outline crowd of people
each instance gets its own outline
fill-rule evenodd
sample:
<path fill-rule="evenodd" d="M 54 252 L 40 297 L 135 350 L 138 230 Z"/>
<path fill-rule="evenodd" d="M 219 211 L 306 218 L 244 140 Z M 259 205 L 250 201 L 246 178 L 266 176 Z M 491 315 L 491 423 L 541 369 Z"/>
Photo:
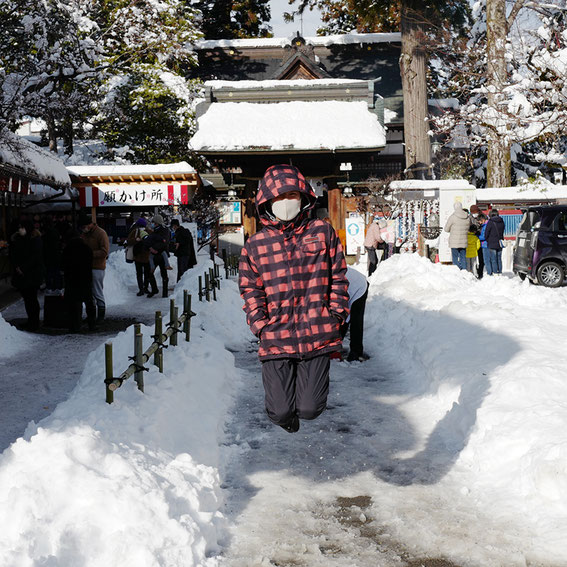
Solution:
<path fill-rule="evenodd" d="M 462 270 L 466 270 L 474 274 L 478 279 L 482 279 L 485 269 L 487 275 L 497 275 L 502 273 L 502 250 L 505 246 L 504 237 L 504 222 L 497 209 L 493 208 L 489 211 L 488 216 L 481 211 L 477 205 L 472 205 L 469 211 L 464 209 L 461 202 L 454 202 L 454 211 L 449 217 L 445 225 L 444 230 L 449 233 L 449 244 L 452 256 L 452 263 Z"/>
<path fill-rule="evenodd" d="M 104 293 L 104 276 L 110 247 L 109 238 L 105 230 L 97 224 L 91 215 L 81 212 L 76 223 L 71 215 L 22 215 L 12 224 L 8 246 L 13 285 L 22 296 L 27 317 L 25 329 L 29 331 L 37 331 L 40 325 L 40 305 L 38 297 L 40 289 L 45 289 L 45 308 L 49 300 L 63 300 L 59 307 L 64 308 L 69 332 L 81 332 L 83 305 L 86 312 L 86 321 L 90 331 L 96 331 L 97 325 L 106 317 L 106 303 Z M 154 297 L 158 292 L 154 271 L 159 268 L 162 284 L 162 297 L 168 297 L 168 270 L 172 270 L 168 258 L 171 252 L 177 257 L 178 281 L 186 270 L 196 265 L 196 255 L 191 232 L 173 218 L 170 231 L 165 225 L 162 215 L 157 214 L 149 221 L 143 217 L 138 218 L 130 228 L 125 244 L 127 252 L 126 257 L 130 256 L 135 268 L 139 296 Z"/>

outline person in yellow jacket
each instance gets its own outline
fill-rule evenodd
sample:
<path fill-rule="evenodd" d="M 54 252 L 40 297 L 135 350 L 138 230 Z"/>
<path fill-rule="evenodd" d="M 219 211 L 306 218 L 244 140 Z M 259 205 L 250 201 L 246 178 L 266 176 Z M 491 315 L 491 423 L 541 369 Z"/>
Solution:
<path fill-rule="evenodd" d="M 474 274 L 478 277 L 477 270 L 477 261 L 478 251 L 480 248 L 480 241 L 476 233 L 476 227 L 472 224 L 467 235 L 466 260 L 466 270 Z"/>

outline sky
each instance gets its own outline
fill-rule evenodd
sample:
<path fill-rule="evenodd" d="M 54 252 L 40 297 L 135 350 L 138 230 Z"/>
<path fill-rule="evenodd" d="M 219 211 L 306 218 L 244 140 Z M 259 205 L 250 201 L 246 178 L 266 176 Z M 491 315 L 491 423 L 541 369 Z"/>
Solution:
<path fill-rule="evenodd" d="M 294 22 L 290 23 L 283 22 L 283 12 L 291 12 L 297 4 L 289 6 L 288 0 L 271 0 L 270 5 L 272 18 L 270 23 L 275 37 L 288 37 L 296 34 L 297 30 L 301 32 L 303 26 L 303 36 L 315 36 L 317 29 L 321 24 L 318 10 L 312 11 L 307 10 L 303 13 L 303 25 L 299 17 Z"/>
<path fill-rule="evenodd" d="M 194 301 L 191 340 L 166 349 L 163 374 L 148 361 L 143 394 L 130 379 L 117 390 L 111 406 L 104 399 L 104 342 L 113 343 L 114 376 L 124 370 L 132 353 L 133 326 L 113 337 L 89 335 L 90 341 L 72 342 L 68 336 L 26 335 L 5 322 L 23 315 L 21 301 L 0 313 L 0 366 L 11 369 L 25 362 L 31 367 L 18 378 L 25 388 L 21 400 L 11 400 L 3 389 L 0 403 L 52 406 L 51 379 L 66 372 L 55 353 L 69 348 L 86 361 L 70 381 L 67 396 L 28 423 L 20 421 L 0 456 L 0 564 L 12 567 L 244 567 L 293 564 L 314 567 L 395 567 L 449 561 L 460 567 L 554 567 L 567 564 L 567 394 L 564 377 L 567 360 L 567 286 L 552 290 L 518 280 L 505 261 L 505 274 L 478 280 L 453 266 L 434 264 L 414 254 L 399 254 L 381 263 L 371 278 L 365 317 L 365 349 L 371 358 L 365 363 L 332 361 L 328 410 L 292 435 L 271 424 L 265 415 L 256 340 L 247 328 L 235 280 L 222 280 L 217 302 Z M 167 313 L 169 299 L 137 297 L 133 267 L 119 250 L 110 255 L 105 282 L 109 318 L 129 311 L 146 324 L 157 308 Z M 207 256 L 200 256 L 198 266 L 185 274 L 171 295 L 179 305 L 185 288 L 196 298 L 197 279 L 212 265 Z M 151 342 L 152 327 L 141 325 L 145 347 Z M 365 273 L 364 259 L 353 267 Z"/>

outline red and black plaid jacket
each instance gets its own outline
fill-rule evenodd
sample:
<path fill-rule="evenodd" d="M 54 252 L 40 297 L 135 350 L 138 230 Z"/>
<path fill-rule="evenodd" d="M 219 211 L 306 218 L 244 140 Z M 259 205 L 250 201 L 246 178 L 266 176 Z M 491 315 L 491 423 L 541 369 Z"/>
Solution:
<path fill-rule="evenodd" d="M 333 227 L 325 221 L 307 219 L 317 197 L 296 167 L 279 164 L 268 169 L 260 185 L 256 198 L 256 203 L 263 229 L 248 239 L 242 251 L 239 267 L 240 274 L 239 283 L 248 323 L 253 333 L 260 338 L 259 357 L 263 360 L 281 358 L 308 358 L 336 350 L 341 344 L 340 325 L 348 315 L 348 282 L 346 276 L 346 264 L 340 242 Z M 292 190 L 301 192 L 305 207 L 295 219 L 286 223 L 278 220 L 271 213 L 270 199 Z"/>

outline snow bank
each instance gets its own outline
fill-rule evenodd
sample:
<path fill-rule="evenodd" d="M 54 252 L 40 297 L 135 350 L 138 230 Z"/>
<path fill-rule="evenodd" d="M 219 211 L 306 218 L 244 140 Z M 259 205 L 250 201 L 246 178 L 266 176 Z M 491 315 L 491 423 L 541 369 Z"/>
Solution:
<path fill-rule="evenodd" d="M 104 344 L 90 354 L 79 382 L 67 401 L 59 405 L 51 416 L 36 426 L 32 422 L 25 435 L 0 455 L 0 565 L 33 565 L 84 566 L 142 565 L 146 566 L 217 565 L 214 556 L 224 535 L 224 524 L 218 467 L 219 446 L 223 438 L 223 425 L 240 378 L 232 356 L 221 341 L 228 327 L 236 337 L 246 337 L 246 327 L 235 282 L 224 281 L 218 295 L 223 301 L 223 319 L 219 322 L 219 303 L 194 302 L 191 341 L 187 344 L 180 336 L 179 346 L 165 350 L 164 374 L 148 363 L 149 371 L 145 373 L 145 393 L 138 392 L 131 378 L 115 393 L 115 404 L 107 405 L 104 398 Z M 133 327 L 113 339 L 114 375 L 118 375 L 128 366 L 133 347 Z M 106 292 L 120 280 L 117 257 L 123 263 L 123 252 L 117 252 L 109 258 Z M 153 329 L 143 326 L 144 346 L 150 345 Z M 196 275 L 178 284 L 176 295 L 196 279 Z M 204 270 L 213 263 L 201 258 Z"/>
<path fill-rule="evenodd" d="M 9 357 L 30 348 L 35 340 L 35 337 L 20 331 L 5 321 L 0 312 L 0 359 Z"/>
<path fill-rule="evenodd" d="M 531 285 L 514 277 L 485 277 L 480 281 L 456 268 L 433 264 L 417 255 L 398 255 L 383 263 L 372 277 L 367 315 L 366 344 L 381 344 L 381 356 L 404 359 L 406 368 L 400 386 L 400 394 L 409 394 L 403 405 L 409 414 L 429 416 L 412 424 L 428 441 L 407 463 L 411 465 L 408 481 L 427 484 L 439 481 L 424 467 L 420 467 L 420 456 L 434 447 L 443 447 L 435 467 L 446 467 L 448 474 L 444 482 L 457 486 L 456 494 L 468 500 L 469 504 L 491 517 L 526 526 L 535 537 L 528 555 L 533 560 L 550 557 L 561 564 L 567 562 L 567 545 L 563 536 L 567 527 L 567 430 L 564 425 L 567 395 L 564 373 L 567 362 L 567 352 L 558 346 L 567 335 L 567 288 L 554 290 Z"/>

